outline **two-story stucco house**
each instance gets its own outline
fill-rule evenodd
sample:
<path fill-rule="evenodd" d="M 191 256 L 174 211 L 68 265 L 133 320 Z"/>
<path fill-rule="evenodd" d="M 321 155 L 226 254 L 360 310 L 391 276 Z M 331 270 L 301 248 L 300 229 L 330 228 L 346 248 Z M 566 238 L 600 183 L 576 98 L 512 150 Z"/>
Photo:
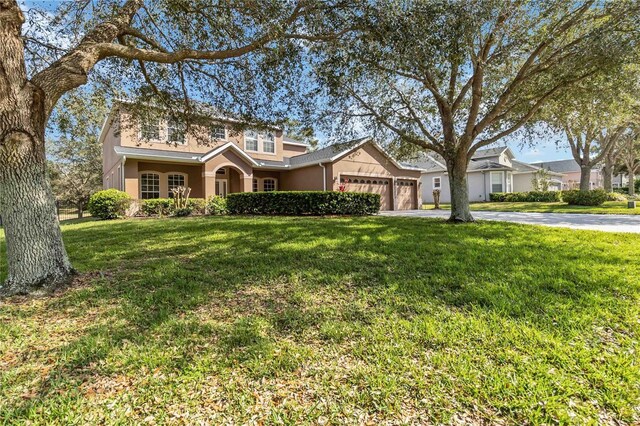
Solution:
<path fill-rule="evenodd" d="M 178 186 L 190 186 L 192 198 L 206 198 L 214 195 L 225 196 L 230 193 L 239 192 L 315 190 L 338 190 L 342 183 L 348 191 L 380 193 L 382 210 L 415 209 L 420 205 L 420 169 L 400 164 L 376 143 L 369 138 L 333 145 L 311 152 L 307 145 L 286 137 L 280 129 L 238 131 L 229 119 L 213 119 L 189 132 L 180 132 L 180 123 L 165 117 L 140 122 L 127 112 L 126 105 L 119 104 L 114 107 L 104 124 L 100 137 L 103 148 L 103 184 L 105 188 L 115 188 L 126 192 L 135 199 L 165 198 L 171 196 L 171 189 Z"/>
<path fill-rule="evenodd" d="M 512 151 L 506 146 L 478 150 L 473 156 L 468 166 L 467 179 L 470 202 L 489 201 L 489 194 L 496 192 L 525 192 L 533 190 L 533 180 L 540 167 L 516 160 Z M 433 191 L 438 188 L 441 192 L 440 201 L 446 203 L 451 201 L 448 175 L 445 164 L 437 155 L 431 154 L 409 163 L 423 170 L 422 177 L 422 200 L 429 203 L 433 202 Z M 549 190 L 561 190 L 563 174 L 548 170 L 550 183 Z"/>

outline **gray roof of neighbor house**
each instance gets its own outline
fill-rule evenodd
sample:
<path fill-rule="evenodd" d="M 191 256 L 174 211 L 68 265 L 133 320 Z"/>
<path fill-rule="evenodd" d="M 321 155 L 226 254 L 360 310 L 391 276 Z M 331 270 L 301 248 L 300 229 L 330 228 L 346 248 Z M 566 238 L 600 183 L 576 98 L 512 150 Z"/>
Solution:
<path fill-rule="evenodd" d="M 531 163 L 535 166 L 554 172 L 561 173 L 576 172 L 580 172 L 581 169 L 579 164 L 573 159 L 568 159 L 564 160 L 560 160 L 544 162 Z M 592 170 L 596 170 L 600 168 L 599 166 L 595 166 Z"/>
<path fill-rule="evenodd" d="M 508 146 L 501 146 L 500 147 L 488 148 L 477 150 L 471 158 L 482 158 L 498 156 L 505 152 L 505 151 L 509 150 L 512 158 L 513 154 Z"/>
<path fill-rule="evenodd" d="M 513 161 L 512 159 L 512 166 L 515 172 L 535 172 L 541 169 L 541 167 L 531 164 L 522 162 L 514 159 Z M 548 171 L 550 175 L 562 176 L 560 175 L 563 175 L 561 173 L 552 171 Z"/>
<path fill-rule="evenodd" d="M 473 161 L 469 162 L 468 171 L 487 170 L 513 170 L 512 168 L 506 165 L 493 161 L 486 160 L 480 161 Z"/>

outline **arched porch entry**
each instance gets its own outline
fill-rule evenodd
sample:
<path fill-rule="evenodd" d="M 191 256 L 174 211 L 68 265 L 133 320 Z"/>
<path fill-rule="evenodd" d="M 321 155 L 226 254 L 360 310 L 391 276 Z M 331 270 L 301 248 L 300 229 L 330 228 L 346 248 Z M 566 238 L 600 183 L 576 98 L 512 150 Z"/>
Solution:
<path fill-rule="evenodd" d="M 203 167 L 203 175 L 206 197 L 217 195 L 222 196 L 237 192 L 252 192 L 253 170 L 252 165 L 247 160 L 231 150 L 225 150 L 207 161 Z"/>
<path fill-rule="evenodd" d="M 227 165 L 225 166 L 221 166 L 215 170 L 215 176 L 214 189 L 215 195 L 225 197 L 230 193 L 245 192 L 244 183 L 245 174 L 241 170 L 231 165 Z"/>

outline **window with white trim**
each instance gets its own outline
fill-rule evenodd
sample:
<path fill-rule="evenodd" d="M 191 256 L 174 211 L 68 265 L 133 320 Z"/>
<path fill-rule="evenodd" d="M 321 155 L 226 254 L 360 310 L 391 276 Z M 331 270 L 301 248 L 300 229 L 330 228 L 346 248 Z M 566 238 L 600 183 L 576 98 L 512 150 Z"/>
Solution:
<path fill-rule="evenodd" d="M 252 184 L 252 191 L 254 192 L 258 192 L 259 187 L 258 184 L 258 179 L 255 179 L 254 177 Z"/>
<path fill-rule="evenodd" d="M 441 189 L 441 177 L 433 177 L 433 189 Z"/>
<path fill-rule="evenodd" d="M 272 133 L 268 133 L 263 136 L 262 140 L 263 150 L 266 153 L 275 153 L 275 135 Z"/>
<path fill-rule="evenodd" d="M 510 172 L 506 172 L 506 192 L 511 193 L 513 184 L 512 181 L 512 173 Z"/>
<path fill-rule="evenodd" d="M 215 125 L 210 128 L 210 135 L 212 140 L 218 140 L 216 141 L 226 140 L 227 138 L 226 133 L 226 129 L 224 126 L 220 125 Z"/>
<path fill-rule="evenodd" d="M 186 187 L 186 177 L 182 174 L 171 173 L 167 175 L 168 183 L 168 197 L 172 199 L 174 195 L 172 189 L 179 187 Z"/>
<path fill-rule="evenodd" d="M 156 173 L 142 173 L 140 177 L 140 191 L 141 199 L 155 199 L 160 198 L 160 175 Z"/>
<path fill-rule="evenodd" d="M 503 173 L 501 172 L 490 172 L 491 190 L 492 194 L 493 193 L 503 192 L 503 184 L 502 179 Z"/>
<path fill-rule="evenodd" d="M 174 143 L 181 144 L 185 144 L 185 135 L 186 129 L 183 123 L 175 118 L 169 118 L 167 125 L 167 138 L 169 142 Z"/>
<path fill-rule="evenodd" d="M 258 134 L 254 131 L 248 130 L 244 132 L 245 144 L 245 149 L 246 151 L 250 151 L 257 152 L 258 150 Z"/>
<path fill-rule="evenodd" d="M 140 134 L 140 138 L 144 140 L 156 140 L 154 141 L 160 140 L 160 124 L 159 119 L 154 119 L 150 118 L 141 124 Z"/>
<path fill-rule="evenodd" d="M 275 179 L 264 179 L 263 182 L 263 190 L 264 192 L 268 192 L 275 191 L 276 189 L 276 183 Z"/>

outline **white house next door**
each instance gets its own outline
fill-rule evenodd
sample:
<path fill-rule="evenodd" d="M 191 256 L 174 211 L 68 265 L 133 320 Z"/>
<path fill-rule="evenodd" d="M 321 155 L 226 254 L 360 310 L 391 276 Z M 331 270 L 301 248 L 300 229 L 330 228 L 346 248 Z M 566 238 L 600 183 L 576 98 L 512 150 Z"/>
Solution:
<path fill-rule="evenodd" d="M 215 193 L 217 196 L 226 197 L 227 193 L 227 180 L 225 179 L 216 179 L 215 188 Z"/>

